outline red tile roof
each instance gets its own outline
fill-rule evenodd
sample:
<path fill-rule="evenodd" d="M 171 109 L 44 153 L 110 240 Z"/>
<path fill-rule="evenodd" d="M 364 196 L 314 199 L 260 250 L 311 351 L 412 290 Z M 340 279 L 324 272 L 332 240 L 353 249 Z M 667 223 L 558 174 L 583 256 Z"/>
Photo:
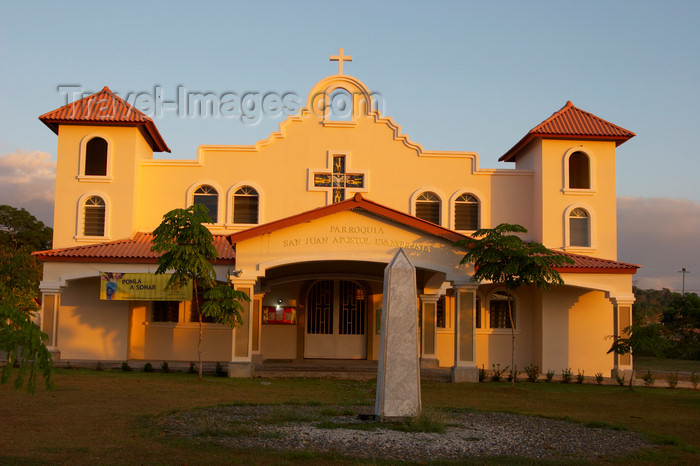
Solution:
<path fill-rule="evenodd" d="M 78 124 L 116 126 L 137 126 L 153 150 L 159 152 L 171 152 L 156 127 L 152 119 L 113 93 L 106 85 L 101 91 L 39 116 L 39 119 L 58 135 L 58 126 L 62 124 Z"/>
<path fill-rule="evenodd" d="M 634 274 L 641 266 L 633 264 L 598 258 L 559 251 L 552 251 L 556 254 L 565 256 L 570 258 L 575 262 L 571 264 L 565 264 L 554 269 L 561 273 L 603 273 L 626 274 Z"/>
<path fill-rule="evenodd" d="M 156 263 L 161 254 L 151 251 L 153 237 L 152 233 L 137 233 L 131 238 L 123 239 L 110 242 L 43 251 L 39 251 L 34 253 L 38 260 L 44 262 L 99 262 L 122 263 Z M 214 235 L 214 245 L 219 255 L 215 263 L 220 264 L 233 264 L 235 260 L 235 253 L 225 235 Z"/>
<path fill-rule="evenodd" d="M 247 239 L 271 233 L 278 230 L 317 219 L 340 212 L 353 210 L 366 211 L 416 230 L 440 237 L 453 242 L 467 237 L 451 230 L 385 206 L 364 198 L 360 193 L 356 193 L 353 197 L 342 202 L 322 207 L 242 231 L 229 236 L 230 243 L 236 243 Z"/>
<path fill-rule="evenodd" d="M 514 146 L 501 157 L 498 161 L 514 161 L 519 151 L 525 147 L 529 142 L 538 137 L 547 138 L 569 138 L 603 140 L 615 141 L 618 146 L 636 135 L 634 133 L 587 112 L 574 106 L 570 100 L 564 106 L 547 119 L 532 129 Z"/>
<path fill-rule="evenodd" d="M 354 210 L 370 212 L 386 219 L 425 233 L 440 237 L 452 242 L 467 238 L 464 235 L 393 209 L 384 206 L 364 198 L 358 193 L 352 198 L 342 202 L 319 208 L 253 228 L 229 235 L 214 235 L 214 244 L 219 255 L 216 264 L 235 264 L 235 252 L 231 244 L 320 218 L 340 212 Z M 134 237 L 110 242 L 43 251 L 33 253 L 38 260 L 44 262 L 156 263 L 160 254 L 151 251 L 153 233 L 136 233 Z M 552 251 L 570 258 L 575 262 L 555 268 L 559 273 L 607 273 L 634 274 L 640 266 L 632 264 L 557 251 Z"/>

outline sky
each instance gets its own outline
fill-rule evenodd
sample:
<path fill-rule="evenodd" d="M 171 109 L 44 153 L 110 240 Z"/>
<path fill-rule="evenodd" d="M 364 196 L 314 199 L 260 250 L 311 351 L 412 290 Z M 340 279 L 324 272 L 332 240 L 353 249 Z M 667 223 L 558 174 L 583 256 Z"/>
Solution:
<path fill-rule="evenodd" d="M 241 111 L 266 94 L 298 96 L 302 103 L 313 84 L 338 70 L 328 58 L 342 48 L 354 61 L 344 64 L 344 72 L 360 79 L 381 98 L 383 114 L 391 116 L 405 134 L 428 150 L 477 151 L 481 168 L 510 168 L 497 160 L 529 130 L 571 100 L 574 105 L 638 134 L 617 149 L 619 260 L 643 265 L 634 280 L 638 287 L 681 289 L 681 268 L 687 268 L 686 290 L 700 291 L 700 152 L 696 140 L 700 127 L 700 1 L 593 0 L 582 1 L 355 1 L 351 2 L 301 1 L 241 2 L 125 1 L 107 6 L 91 1 L 51 2 L 0 2 L 0 204 L 24 208 L 51 225 L 57 138 L 36 117 L 106 86 L 150 115 L 172 151 L 168 158 L 194 159 L 199 144 L 251 144 L 275 131 L 286 114 Z M 233 102 L 232 111 L 201 115 L 176 102 L 183 93 L 211 93 L 221 101 Z"/>

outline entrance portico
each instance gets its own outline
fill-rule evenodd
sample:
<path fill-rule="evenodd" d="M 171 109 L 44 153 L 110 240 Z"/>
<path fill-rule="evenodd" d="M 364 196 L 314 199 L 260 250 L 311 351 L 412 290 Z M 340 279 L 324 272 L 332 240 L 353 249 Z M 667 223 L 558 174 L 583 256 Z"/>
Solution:
<path fill-rule="evenodd" d="M 355 359 L 377 359 L 384 269 L 398 249 L 403 249 L 416 266 L 420 305 L 418 318 L 422 325 L 421 352 L 424 368 L 438 367 L 436 340 L 436 305 L 438 298 L 456 283 L 467 283 L 470 275 L 467 267 L 459 263 L 465 251 L 454 246 L 454 242 L 464 237 L 458 233 L 374 203 L 357 194 L 349 200 L 234 234 L 229 239 L 236 249 L 236 276 L 232 278 L 233 283 L 254 283 L 253 315 L 250 360 Z M 465 331 L 473 336 L 473 329 L 470 325 Z M 277 314 L 289 316 L 276 319 Z"/>

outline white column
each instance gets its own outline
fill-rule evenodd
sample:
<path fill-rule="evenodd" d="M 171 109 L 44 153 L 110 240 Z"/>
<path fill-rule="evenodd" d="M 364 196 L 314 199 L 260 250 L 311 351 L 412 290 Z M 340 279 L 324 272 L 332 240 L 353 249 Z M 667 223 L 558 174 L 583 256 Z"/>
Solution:
<path fill-rule="evenodd" d="M 436 325 L 437 313 L 437 302 L 439 298 L 439 294 L 425 294 L 420 296 L 422 322 L 421 335 L 421 353 L 420 368 L 438 368 L 437 347 L 437 329 Z"/>
<path fill-rule="evenodd" d="M 254 364 L 252 361 L 252 343 L 253 321 L 254 289 L 256 280 L 238 279 L 233 279 L 232 282 L 234 288 L 247 294 L 251 300 L 240 302 L 244 310 L 242 314 L 242 324 L 238 327 L 232 330 L 232 346 L 231 361 L 229 362 L 228 377 L 252 377 L 254 373 Z"/>
<path fill-rule="evenodd" d="M 60 359 L 60 351 L 58 345 L 58 318 L 60 303 L 60 298 L 61 292 L 60 287 L 47 287 L 41 286 L 40 289 L 42 293 L 42 303 L 39 318 L 39 325 L 41 329 L 48 337 L 46 343 L 46 347 L 52 355 L 53 360 L 56 361 Z"/>
<path fill-rule="evenodd" d="M 262 355 L 261 351 L 262 345 L 262 302 L 265 295 L 264 293 L 255 294 L 253 299 L 252 330 L 251 349 L 252 347 L 252 359 L 254 363 L 262 364 Z"/>
<path fill-rule="evenodd" d="M 453 285 L 455 298 L 454 321 L 454 352 L 455 350 L 454 365 L 452 368 L 452 382 L 478 382 L 478 370 L 475 360 L 475 329 L 476 285 L 458 284 Z"/>
<path fill-rule="evenodd" d="M 614 338 L 625 337 L 629 337 L 629 333 L 625 331 L 628 327 L 632 325 L 632 306 L 635 300 L 634 295 L 626 295 L 624 296 L 611 296 L 610 300 L 613 303 L 614 313 L 613 317 L 614 321 Z M 626 377 L 632 377 L 633 363 L 633 358 L 631 353 L 625 354 L 614 354 L 614 365 L 610 375 L 614 378 L 618 375 L 623 375 Z"/>

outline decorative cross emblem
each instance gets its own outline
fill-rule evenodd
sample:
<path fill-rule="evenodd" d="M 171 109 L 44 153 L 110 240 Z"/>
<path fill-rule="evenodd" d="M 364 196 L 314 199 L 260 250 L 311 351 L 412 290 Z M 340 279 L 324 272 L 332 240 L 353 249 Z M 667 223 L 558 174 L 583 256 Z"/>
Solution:
<path fill-rule="evenodd" d="M 324 188 L 330 188 L 332 195 L 332 202 L 335 203 L 341 202 L 346 199 L 346 189 L 349 188 L 358 191 L 365 189 L 366 181 L 366 173 L 346 173 L 346 156 L 343 154 L 333 154 L 331 172 L 311 171 L 312 185 L 311 189 L 316 191 L 321 190 L 327 190 Z"/>
<path fill-rule="evenodd" d="M 344 54 L 343 47 L 339 48 L 339 54 L 330 56 L 330 61 L 338 61 L 338 65 L 339 67 L 338 72 L 339 76 L 343 74 L 343 62 L 346 61 L 351 62 L 352 60 L 352 56 L 345 56 Z"/>

